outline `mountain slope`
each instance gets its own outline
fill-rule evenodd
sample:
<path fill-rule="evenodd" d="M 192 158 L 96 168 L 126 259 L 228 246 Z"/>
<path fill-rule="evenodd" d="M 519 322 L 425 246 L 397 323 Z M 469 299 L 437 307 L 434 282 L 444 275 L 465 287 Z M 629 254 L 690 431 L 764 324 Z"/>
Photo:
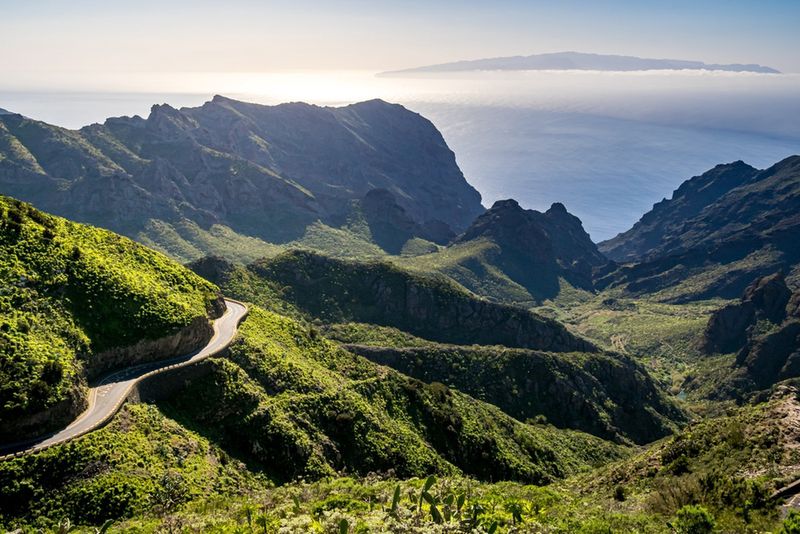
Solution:
<path fill-rule="evenodd" d="M 213 332 L 207 320 L 225 310 L 215 286 L 160 254 L 110 232 L 74 223 L 41 212 L 22 202 L 0 196 L 0 381 L 0 440 L 17 440 L 31 433 L 39 433 L 72 420 L 85 404 L 84 381 L 112 368 L 188 352 L 207 341 Z"/>
<path fill-rule="evenodd" d="M 654 205 L 651 211 L 647 213 L 629 230 L 598 244 L 599 250 L 612 260 L 620 262 L 640 261 L 649 257 L 655 257 L 664 254 L 665 242 L 680 234 L 683 226 L 687 221 L 699 215 L 704 209 L 735 188 L 753 181 L 759 170 L 739 161 L 729 164 L 719 165 L 703 174 L 692 178 L 682 183 L 669 200 L 665 199 Z"/>
<path fill-rule="evenodd" d="M 354 325 L 334 325 L 329 336 L 346 338 L 345 349 L 429 383 L 440 382 L 494 405 L 521 421 L 543 419 L 560 428 L 576 429 L 619 442 L 648 443 L 672 433 L 678 423 L 685 422 L 685 416 L 654 383 L 645 370 L 628 357 L 609 353 L 547 353 L 529 350 L 488 347 L 448 345 L 420 341 L 410 346 L 386 345 L 387 339 L 366 344 L 350 332 L 361 330 Z M 372 325 L 363 325 L 371 330 L 378 330 Z"/>
<path fill-rule="evenodd" d="M 372 189 L 388 190 L 414 224 L 461 231 L 483 210 L 479 195 L 465 180 L 442 136 L 430 122 L 402 107 L 375 100 L 338 108 L 326 108 L 297 103 L 274 106 L 253 105 L 217 96 L 200 107 L 176 109 L 166 105 L 154 105 L 148 118 L 120 116 L 73 132 L 14 114 L 0 115 L 0 192 L 13 195 L 60 215 L 95 224 L 159 245 L 171 245 L 163 230 L 154 234 L 152 224 L 174 227 L 188 222 L 206 231 L 216 226 L 268 242 L 286 242 L 302 237 L 307 227 L 318 220 L 336 227 L 344 223 L 354 200 L 360 200 Z M 212 252 L 204 240 L 173 231 L 171 247 Z"/>
<path fill-rule="evenodd" d="M 721 353 L 736 353 L 735 361 L 717 387 L 712 391 L 712 395 L 719 398 L 747 399 L 753 392 L 770 389 L 780 382 L 800 377 L 800 291 L 790 292 L 781 273 L 759 278 L 749 285 L 740 299 L 716 311 L 710 318 L 700 343 L 701 348 L 706 354 Z"/>
<path fill-rule="evenodd" d="M 545 213 L 524 209 L 514 200 L 497 201 L 491 208 L 477 218 L 450 246 L 432 253 L 398 261 L 399 264 L 422 270 L 433 270 L 446 274 L 477 294 L 502 301 L 529 304 L 555 297 L 560 292 L 563 281 L 576 288 L 591 289 L 593 270 L 604 266 L 609 262 L 599 251 L 583 228 L 580 220 L 569 213 L 561 203 L 555 203 Z"/>
<path fill-rule="evenodd" d="M 229 293 L 244 298 L 255 299 L 256 303 L 269 306 L 278 300 L 288 303 L 307 316 L 327 323 L 353 321 L 394 327 L 425 338 L 448 343 L 500 345 L 556 351 L 596 351 L 592 344 L 568 332 L 561 324 L 522 308 L 490 302 L 477 297 L 444 276 L 414 273 L 388 263 L 378 261 L 362 262 L 332 258 L 308 251 L 294 250 L 252 264 L 240 274 L 234 267 L 223 262 L 198 262 L 190 267 L 222 285 Z"/>
<path fill-rule="evenodd" d="M 543 482 L 558 478 L 619 454 L 621 449 L 587 434 L 561 430 L 550 431 L 521 423 L 489 405 L 442 386 L 429 386 L 342 350 L 306 324 L 255 307 L 240 329 L 241 337 L 231 345 L 229 358 L 212 360 L 211 373 L 193 381 L 168 402 L 180 420 L 205 430 L 223 446 L 275 480 L 286 481 L 301 477 L 317 478 L 344 471 L 359 473 L 394 471 L 398 476 L 421 476 L 433 472 L 443 473 L 464 472 L 483 479 L 498 478 Z"/>
<path fill-rule="evenodd" d="M 622 260 L 635 260 L 641 263 L 623 266 L 598 281 L 601 287 L 612 285 L 623 286 L 634 294 L 655 293 L 665 300 L 681 301 L 713 297 L 736 298 L 754 278 L 784 270 L 790 284 L 796 284 L 800 274 L 800 250 L 796 245 L 800 232 L 800 156 L 792 156 L 763 171 L 757 171 L 740 162 L 718 167 L 683 184 L 675 193 L 672 200 L 659 203 L 630 230 L 600 245 L 600 249 L 612 257 Z"/>

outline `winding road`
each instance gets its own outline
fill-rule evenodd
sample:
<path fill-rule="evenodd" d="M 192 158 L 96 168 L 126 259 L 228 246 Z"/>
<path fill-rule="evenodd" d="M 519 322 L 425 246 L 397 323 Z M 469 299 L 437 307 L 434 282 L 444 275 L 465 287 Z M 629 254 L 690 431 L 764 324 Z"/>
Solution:
<path fill-rule="evenodd" d="M 238 325 L 247 314 L 247 307 L 239 302 L 225 299 L 227 309 L 223 316 L 213 322 L 214 335 L 205 347 L 193 353 L 169 359 L 142 364 L 114 372 L 102 378 L 89 390 L 88 407 L 80 416 L 67 427 L 62 430 L 30 440 L 10 444 L 0 445 L 0 461 L 38 451 L 77 438 L 101 427 L 108 422 L 119 409 L 135 385 L 147 377 L 170 370 L 194 364 L 218 353 L 228 347 L 236 334 Z"/>

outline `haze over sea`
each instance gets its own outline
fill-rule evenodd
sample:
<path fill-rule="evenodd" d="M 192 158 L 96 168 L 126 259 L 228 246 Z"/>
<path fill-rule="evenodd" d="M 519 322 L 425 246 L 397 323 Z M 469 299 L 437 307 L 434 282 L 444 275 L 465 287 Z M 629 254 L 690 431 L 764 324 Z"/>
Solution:
<path fill-rule="evenodd" d="M 0 108 L 73 129 L 113 116 L 138 114 L 146 117 L 152 104 L 165 102 L 177 107 L 199 105 L 216 94 L 269 105 L 291 100 L 333 106 L 377 97 L 399 103 L 430 118 L 443 133 L 468 181 L 482 193 L 486 207 L 501 198 L 516 198 L 524 207 L 545 210 L 554 202 L 561 202 L 581 219 L 596 242 L 628 228 L 656 202 L 669 195 L 684 180 L 717 164 L 741 159 L 761 169 L 791 154 L 800 153 L 800 75 L 683 71 L 611 72 L 575 71 L 482 72 L 415 75 L 411 77 L 376 77 L 373 72 L 328 72 L 140 74 L 84 86 L 79 75 L 63 77 L 60 83 L 26 80 L 0 81 Z"/>

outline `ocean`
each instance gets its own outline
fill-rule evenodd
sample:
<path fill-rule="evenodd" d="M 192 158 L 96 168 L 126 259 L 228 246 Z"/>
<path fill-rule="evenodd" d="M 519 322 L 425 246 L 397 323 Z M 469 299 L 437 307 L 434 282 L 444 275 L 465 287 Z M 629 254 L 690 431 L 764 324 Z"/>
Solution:
<path fill-rule="evenodd" d="M 73 129 L 117 115 L 147 115 L 152 104 L 165 102 L 177 107 L 199 105 L 217 94 L 248 101 L 272 104 L 289 101 L 304 101 L 321 105 L 341 105 L 374 97 L 400 103 L 432 120 L 443 133 L 468 181 L 480 191 L 487 207 L 498 199 L 515 198 L 526 208 L 545 210 L 554 202 L 562 202 L 578 217 L 597 242 L 627 229 L 656 202 L 668 196 L 683 181 L 720 163 L 742 160 L 761 169 L 800 151 L 800 75 L 678 71 L 619 73 L 582 71 L 494 72 L 428 74 L 411 77 L 377 77 L 373 72 L 328 72 L 140 74 L 113 80 L 82 76 L 79 80 L 55 81 L 47 87 L 0 82 L 0 108 Z"/>

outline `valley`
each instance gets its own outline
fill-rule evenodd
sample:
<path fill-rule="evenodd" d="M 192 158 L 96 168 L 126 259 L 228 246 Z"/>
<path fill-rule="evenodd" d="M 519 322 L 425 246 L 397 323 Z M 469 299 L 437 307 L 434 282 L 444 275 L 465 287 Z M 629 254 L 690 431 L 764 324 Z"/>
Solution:
<path fill-rule="evenodd" d="M 27 449 L 0 462 L 0 527 L 24 532 L 76 524 L 81 531 L 358 532 L 713 532 L 785 531 L 783 501 L 772 493 L 800 477 L 796 443 L 800 418 L 800 260 L 795 242 L 800 233 L 800 157 L 793 156 L 761 171 L 741 162 L 723 164 L 687 181 L 625 233 L 597 244 L 561 202 L 540 213 L 504 199 L 486 209 L 433 123 L 401 106 L 376 100 L 335 108 L 299 104 L 263 106 L 217 96 L 196 109 L 154 105 L 149 117 L 120 117 L 72 131 L 12 113 L 0 114 L 0 449 Z M 152 388 L 140 379 L 163 369 Z"/>

